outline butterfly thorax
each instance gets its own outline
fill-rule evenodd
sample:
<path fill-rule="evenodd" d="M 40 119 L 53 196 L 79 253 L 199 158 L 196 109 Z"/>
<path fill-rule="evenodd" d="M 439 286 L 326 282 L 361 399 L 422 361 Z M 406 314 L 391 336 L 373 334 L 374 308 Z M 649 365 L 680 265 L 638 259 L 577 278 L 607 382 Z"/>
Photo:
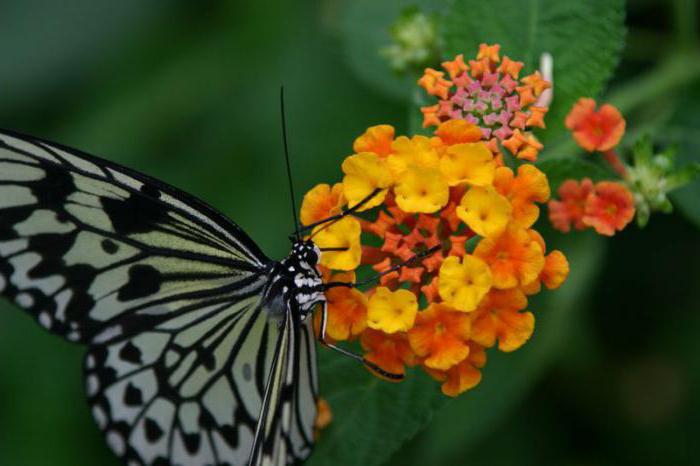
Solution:
<path fill-rule="evenodd" d="M 264 301 L 271 313 L 281 315 L 288 309 L 296 313 L 302 322 L 310 314 L 318 303 L 325 301 L 322 279 L 321 275 L 317 268 L 320 257 L 320 250 L 310 241 L 299 240 L 295 242 L 289 255 L 281 261 L 272 264 L 270 272 L 270 280 L 264 296 Z"/>

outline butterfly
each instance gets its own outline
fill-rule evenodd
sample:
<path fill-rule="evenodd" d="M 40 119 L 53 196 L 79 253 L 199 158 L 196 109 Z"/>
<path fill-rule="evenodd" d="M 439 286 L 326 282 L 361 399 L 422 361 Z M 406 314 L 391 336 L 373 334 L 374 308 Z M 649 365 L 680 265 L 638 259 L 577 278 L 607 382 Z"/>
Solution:
<path fill-rule="evenodd" d="M 314 442 L 314 424 L 317 413 L 318 380 L 312 312 L 321 305 L 320 342 L 358 360 L 385 377 L 398 378 L 356 355 L 325 341 L 326 305 L 324 291 L 334 286 L 355 286 L 347 283 L 324 283 L 317 267 L 322 251 L 296 231 L 290 255 L 281 261 L 272 261 L 237 225 L 200 200 L 165 183 L 116 164 L 55 143 L 0 130 L 0 294 L 28 312 L 48 331 L 88 347 L 84 362 L 85 388 L 93 417 L 112 451 L 129 466 L 284 465 L 298 464 L 310 455 Z M 358 210 L 360 204 L 334 217 L 306 227 L 310 229 Z"/>

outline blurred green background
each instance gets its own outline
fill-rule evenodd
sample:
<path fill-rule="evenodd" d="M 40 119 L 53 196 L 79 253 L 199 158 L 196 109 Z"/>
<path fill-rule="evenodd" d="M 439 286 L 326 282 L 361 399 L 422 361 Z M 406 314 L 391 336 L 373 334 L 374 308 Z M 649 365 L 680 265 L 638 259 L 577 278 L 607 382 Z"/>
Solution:
<path fill-rule="evenodd" d="M 391 122 L 401 134 L 410 128 L 406 95 L 371 84 L 383 72 L 376 47 L 358 48 L 358 39 L 388 41 L 387 29 L 400 4 L 334 0 L 286 2 L 144 1 L 124 0 L 119 2 L 4 0 L 0 15 L 0 125 L 83 149 L 156 176 L 201 197 L 231 217 L 274 259 L 287 254 L 291 220 L 282 154 L 278 93 L 281 83 L 286 87 L 289 138 L 297 197 L 317 183 L 338 181 L 342 157 L 350 154 L 352 140 L 369 125 Z M 560 235 L 539 222 L 549 246 L 563 249 L 572 262 L 571 280 L 556 293 L 544 293 L 530 304 L 539 321 L 534 337 L 523 349 L 512 355 L 491 354 L 481 386 L 456 400 L 444 400 L 436 384 L 419 375 L 401 385 L 386 384 L 322 351 L 322 394 L 329 399 L 336 419 L 322 437 L 312 464 L 475 465 L 605 465 L 700 464 L 696 438 L 700 435 L 700 246 L 700 187 L 696 184 L 675 195 L 683 212 L 654 216 L 644 231 L 633 226 L 609 240 L 586 233 Z M 69 466 L 117 465 L 91 419 L 82 393 L 81 349 L 46 334 L 26 316 L 3 301 L 0 305 L 0 466 Z M 700 72 L 697 51 L 698 10 L 692 0 L 630 2 L 625 7 L 626 43 L 606 95 L 623 108 L 631 134 L 642 128 L 652 131 L 657 141 L 680 143 L 680 158 L 700 160 Z M 563 157 L 576 152 L 566 136 L 561 133 L 546 156 Z M 489 14 L 503 14 L 503 27 L 521 28 L 516 16 L 494 8 Z M 463 51 L 470 56 L 478 43 L 464 43 Z M 513 11 L 531 2 L 512 1 Z M 505 50 L 517 59 L 518 50 Z"/>

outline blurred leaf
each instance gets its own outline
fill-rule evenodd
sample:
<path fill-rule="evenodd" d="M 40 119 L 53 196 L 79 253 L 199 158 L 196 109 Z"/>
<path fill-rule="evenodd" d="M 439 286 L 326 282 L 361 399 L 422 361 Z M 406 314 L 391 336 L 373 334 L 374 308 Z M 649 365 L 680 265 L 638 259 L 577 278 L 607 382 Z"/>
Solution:
<path fill-rule="evenodd" d="M 0 75 L 0 87 L 3 91 L 3 111 L 18 105 L 26 105 L 27 100 L 38 100 L 46 106 L 46 96 L 66 90 L 67 85 L 75 89 L 86 82 L 127 45 L 132 45 L 134 38 L 153 28 L 164 9 L 174 12 L 178 11 L 177 1 L 171 0 L 159 3 L 130 0 L 115 2 L 95 2 L 88 0 L 74 0 L 70 2 L 47 2 L 40 0 L 26 0 L 21 2 L 3 2 L 0 28 L 3 32 L 3 39 L 0 43 L 0 53 L 3 57 L 3 65 Z"/>
<path fill-rule="evenodd" d="M 578 180 L 587 177 L 595 181 L 613 177 L 610 171 L 600 165 L 589 160 L 582 155 L 565 157 L 553 157 L 547 158 L 536 163 L 536 166 L 540 169 L 547 175 L 552 192 L 556 191 L 562 182 L 572 178 Z"/>
<path fill-rule="evenodd" d="M 676 113 L 668 130 L 663 133 L 667 143 L 678 143 L 678 150 L 676 162 L 679 167 L 700 163 L 700 115 L 700 89 L 696 89 L 692 92 L 685 93 L 683 102 Z M 671 193 L 670 196 L 678 211 L 700 228 L 700 180 L 697 179 L 689 184 Z"/>
<path fill-rule="evenodd" d="M 452 465 L 457 454 L 463 455 L 488 433 L 502 423 L 519 401 L 526 397 L 530 388 L 556 359 L 574 328 L 575 314 L 583 312 L 586 306 L 585 299 L 598 272 L 605 249 L 604 239 L 591 233 L 578 233 L 565 236 L 558 235 L 556 248 L 564 251 L 570 263 L 571 273 L 565 284 L 558 290 L 544 292 L 531 300 L 528 308 L 534 312 L 537 320 L 535 333 L 530 341 L 518 351 L 508 354 L 492 350 L 488 352 L 489 357 L 481 384 L 475 389 L 449 401 L 435 416 L 428 429 L 414 442 L 393 459 L 392 464 L 413 465 Z"/>
<path fill-rule="evenodd" d="M 412 73 L 400 74 L 393 72 L 387 60 L 380 53 L 381 49 L 391 44 L 390 28 L 399 17 L 405 8 L 415 6 L 426 13 L 440 10 L 443 4 L 435 0 L 395 0 L 389 1 L 354 0 L 346 2 L 341 26 L 342 38 L 349 66 L 362 81 L 379 92 L 395 99 L 409 102 L 418 77 Z"/>
<path fill-rule="evenodd" d="M 538 67 L 540 54 L 550 52 L 554 58 L 554 99 L 547 117 L 547 130 L 542 133 L 542 140 L 549 140 L 563 130 L 563 119 L 575 101 L 582 96 L 596 97 L 610 77 L 619 59 L 625 33 L 623 0 L 564 1 L 560 0 L 524 0 L 516 2 L 509 0 L 454 0 L 445 20 L 443 31 L 446 50 L 452 56 L 463 52 L 467 56 L 473 56 L 482 42 L 501 44 L 501 53 L 525 63 L 525 72 L 532 72 Z"/>

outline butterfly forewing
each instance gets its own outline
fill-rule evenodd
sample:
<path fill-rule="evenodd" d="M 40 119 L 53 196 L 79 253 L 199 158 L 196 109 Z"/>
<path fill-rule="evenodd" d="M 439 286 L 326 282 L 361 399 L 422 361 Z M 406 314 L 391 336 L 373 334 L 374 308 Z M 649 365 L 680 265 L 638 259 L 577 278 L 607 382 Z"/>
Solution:
<path fill-rule="evenodd" d="M 86 388 L 94 417 L 112 450 L 129 465 L 245 465 L 252 456 L 253 445 L 260 445 L 260 464 L 283 465 L 296 463 L 310 455 L 316 409 L 317 381 L 313 332 L 310 325 L 291 320 L 290 313 L 270 312 L 263 303 L 263 291 L 269 280 L 269 260 L 238 227 L 206 204 L 172 187 L 112 163 L 58 145 L 23 136 L 0 132 L 0 291 L 54 333 L 91 345 L 85 360 Z M 263 402 L 266 391 L 271 397 L 268 403 Z M 258 430 L 261 416 L 267 423 Z"/>

